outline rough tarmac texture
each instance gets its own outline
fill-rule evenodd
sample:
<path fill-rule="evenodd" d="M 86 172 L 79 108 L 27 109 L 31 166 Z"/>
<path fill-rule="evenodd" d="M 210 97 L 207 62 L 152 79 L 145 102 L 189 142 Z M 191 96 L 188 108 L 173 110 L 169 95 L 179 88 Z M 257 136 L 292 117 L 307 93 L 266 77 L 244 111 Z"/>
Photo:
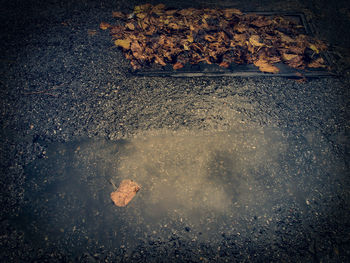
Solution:
<path fill-rule="evenodd" d="M 310 1 L 214 1 L 178 1 L 170 5 L 177 7 L 231 6 L 246 10 L 303 10 L 316 26 L 316 33 L 330 42 L 341 77 L 309 80 L 306 84 L 282 78 L 138 78 L 127 75 L 128 63 L 114 46 L 107 32 L 100 31 L 98 26 L 101 21 L 112 22 L 111 11 L 129 11 L 139 1 L 82 1 L 61 3 L 54 1 L 10 1 L 1 11 L 1 118 L 0 189 L 1 213 L 0 256 L 1 262 L 104 262 L 222 262 L 243 261 L 348 262 L 350 257 L 349 174 L 349 63 L 346 51 L 350 45 L 347 29 L 350 23 L 350 9 L 344 2 Z M 144 186 L 126 209 L 115 208 L 108 197 L 113 188 L 111 182 L 130 177 Z"/>

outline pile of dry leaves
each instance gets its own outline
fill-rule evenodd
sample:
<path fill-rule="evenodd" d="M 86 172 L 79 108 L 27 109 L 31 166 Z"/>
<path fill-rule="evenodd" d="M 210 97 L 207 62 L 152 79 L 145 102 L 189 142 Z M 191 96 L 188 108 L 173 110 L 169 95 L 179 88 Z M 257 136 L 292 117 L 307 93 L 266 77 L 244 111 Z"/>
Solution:
<path fill-rule="evenodd" d="M 320 53 L 326 49 L 326 45 L 315 38 L 305 35 L 303 27 L 281 16 L 270 17 L 252 14 L 243 14 L 239 9 L 197 9 L 191 8 L 179 10 L 173 9 L 168 9 L 162 4 L 156 5 L 146 4 L 139 6 L 135 6 L 133 13 L 127 14 L 120 12 L 113 12 L 113 16 L 123 22 L 118 25 L 111 25 L 103 22 L 99 25 L 101 29 L 109 29 L 116 45 L 122 48 L 127 59 L 129 59 L 133 68 L 138 69 L 142 67 L 157 64 L 164 66 L 168 63 L 172 64 L 174 69 L 182 68 L 186 63 L 196 64 L 203 61 L 209 64 L 215 63 L 223 67 L 229 67 L 230 63 L 245 64 L 253 64 L 264 72 L 276 73 L 280 71 L 274 64 L 282 61 L 291 67 L 299 69 L 326 67 Z"/>

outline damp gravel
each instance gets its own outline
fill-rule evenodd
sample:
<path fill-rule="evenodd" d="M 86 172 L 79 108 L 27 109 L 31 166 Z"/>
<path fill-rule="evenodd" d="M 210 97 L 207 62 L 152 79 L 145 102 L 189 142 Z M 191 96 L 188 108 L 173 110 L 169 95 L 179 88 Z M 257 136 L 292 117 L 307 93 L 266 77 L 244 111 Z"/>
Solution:
<path fill-rule="evenodd" d="M 266 77 L 246 78 L 177 78 L 135 77 L 128 74 L 128 63 L 114 46 L 108 33 L 99 29 L 100 21 L 111 22 L 111 10 L 129 11 L 139 1 L 62 1 L 10 1 L 1 12 L 1 98 L 0 197 L 1 203 L 0 258 L 2 262 L 281 262 L 346 262 L 350 259 L 349 172 L 349 77 L 311 79 L 303 84 L 291 79 Z M 313 0 L 300 2 L 286 1 L 234 1 L 218 1 L 221 6 L 231 6 L 248 10 L 305 10 L 312 14 Z M 115 207 L 109 197 L 114 185 L 123 179 L 133 179 L 141 185 L 141 189 L 126 208 Z M 214 7 L 213 1 L 178 1 L 173 7 Z M 347 9 L 340 2 L 324 12 L 347 14 Z M 347 37 L 339 32 L 337 40 L 347 46 Z M 344 16 L 338 29 L 343 30 L 349 22 Z"/>

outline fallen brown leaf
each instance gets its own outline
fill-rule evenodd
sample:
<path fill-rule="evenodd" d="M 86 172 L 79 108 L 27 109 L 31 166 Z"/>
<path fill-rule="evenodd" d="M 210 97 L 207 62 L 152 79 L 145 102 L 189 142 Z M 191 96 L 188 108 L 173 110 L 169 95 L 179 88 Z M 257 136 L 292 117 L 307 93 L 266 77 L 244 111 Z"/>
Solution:
<path fill-rule="evenodd" d="M 287 61 L 294 59 L 299 56 L 296 54 L 291 54 L 283 53 L 282 56 L 283 59 Z"/>
<path fill-rule="evenodd" d="M 277 31 L 275 31 L 280 37 L 282 42 L 289 43 L 296 42 L 296 40 L 281 32 Z"/>
<path fill-rule="evenodd" d="M 262 71 L 262 72 L 277 73 L 279 72 L 279 69 L 275 66 L 270 64 L 266 61 L 262 60 L 258 60 L 254 62 L 254 65 L 260 68 L 258 69 Z"/>
<path fill-rule="evenodd" d="M 120 12 L 112 12 L 112 16 L 116 18 L 121 18 L 122 19 L 126 18 L 126 15 L 124 13 Z"/>
<path fill-rule="evenodd" d="M 303 57 L 299 55 L 296 56 L 296 57 L 289 59 L 291 60 L 286 61 L 287 65 L 291 66 L 289 67 L 298 68 L 304 68 L 305 66 L 303 61 Z"/>
<path fill-rule="evenodd" d="M 168 15 L 172 15 L 178 11 L 175 9 L 171 9 L 173 10 L 169 10 L 165 11 L 165 14 Z"/>
<path fill-rule="evenodd" d="M 224 15 L 226 18 L 230 18 L 234 15 L 242 15 L 242 12 L 238 9 L 232 8 L 228 8 L 230 9 L 224 9 L 223 11 Z"/>
<path fill-rule="evenodd" d="M 105 30 L 111 27 L 111 25 L 105 22 L 101 22 L 100 25 L 100 29 Z"/>
<path fill-rule="evenodd" d="M 193 12 L 197 9 L 193 8 L 186 8 L 188 9 L 183 9 L 177 12 L 179 14 L 183 16 L 189 16 L 193 14 Z"/>
<path fill-rule="evenodd" d="M 88 35 L 91 36 L 93 36 L 97 34 L 97 32 L 98 31 L 94 30 L 89 29 L 88 31 Z"/>
<path fill-rule="evenodd" d="M 249 42 L 254 46 L 262 46 L 265 45 L 261 42 L 260 41 L 260 37 L 257 35 L 253 35 L 249 38 Z"/>
<path fill-rule="evenodd" d="M 234 26 L 234 30 L 240 33 L 246 32 L 248 28 L 248 26 L 244 24 L 240 23 L 239 23 Z"/>
<path fill-rule="evenodd" d="M 216 38 L 214 36 L 210 35 L 205 35 L 204 39 L 210 42 L 216 41 Z"/>
<path fill-rule="evenodd" d="M 267 18 L 263 16 L 259 16 L 250 23 L 251 24 L 255 26 L 260 27 L 268 26 L 272 24 L 272 20 L 268 19 Z"/>
<path fill-rule="evenodd" d="M 117 46 L 123 47 L 124 49 L 128 49 L 130 48 L 131 40 L 129 39 L 119 39 L 115 40 L 114 44 Z"/>
<path fill-rule="evenodd" d="M 137 183 L 132 180 L 122 180 L 117 190 L 111 193 L 110 196 L 112 200 L 116 206 L 123 207 L 127 205 L 133 198 L 140 189 L 141 188 Z"/>
<path fill-rule="evenodd" d="M 146 4 L 145 4 L 137 6 L 134 7 L 134 13 L 136 14 L 145 12 L 149 11 L 152 7 L 152 5 L 148 3 Z"/>
<path fill-rule="evenodd" d="M 226 61 L 224 61 L 220 63 L 219 66 L 227 68 L 229 67 L 230 63 Z"/>
<path fill-rule="evenodd" d="M 320 57 L 314 61 L 310 62 L 307 66 L 307 67 L 312 68 L 318 68 L 322 67 L 322 68 L 326 67 L 324 60 L 322 57 Z"/>
<path fill-rule="evenodd" d="M 164 58 L 159 57 L 161 56 L 155 55 L 155 63 L 160 64 L 160 65 L 165 66 L 166 64 L 163 59 Z"/>
<path fill-rule="evenodd" d="M 182 63 L 178 62 L 173 65 L 173 69 L 176 70 L 184 67 L 184 65 Z"/>
<path fill-rule="evenodd" d="M 126 28 L 130 30 L 134 30 L 135 29 L 135 25 L 134 24 L 130 22 L 131 23 L 127 23 L 125 26 Z"/>

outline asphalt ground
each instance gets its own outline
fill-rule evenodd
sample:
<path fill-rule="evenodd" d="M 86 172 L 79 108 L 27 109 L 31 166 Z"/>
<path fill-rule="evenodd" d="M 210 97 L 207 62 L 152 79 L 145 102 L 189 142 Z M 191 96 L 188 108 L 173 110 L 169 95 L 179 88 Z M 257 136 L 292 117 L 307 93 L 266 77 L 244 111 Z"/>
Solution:
<path fill-rule="evenodd" d="M 245 11 L 297 10 L 305 13 L 316 35 L 330 43 L 333 67 L 338 76 L 309 80 L 303 84 L 291 79 L 271 77 L 170 78 L 166 77 L 136 77 L 128 74 L 129 65 L 119 50 L 114 47 L 108 32 L 99 30 L 100 21 L 113 22 L 111 11 L 129 12 L 141 1 L 14 1 L 1 5 L 1 168 L 0 192 L 1 210 L 0 258 L 2 262 L 293 262 L 348 262 L 350 257 L 349 174 L 349 38 L 350 10 L 345 1 L 308 1 L 181 1 L 164 3 L 174 7 L 235 7 Z M 133 179 L 143 187 L 127 207 L 119 208 L 112 204 L 109 194 L 122 179 Z"/>

